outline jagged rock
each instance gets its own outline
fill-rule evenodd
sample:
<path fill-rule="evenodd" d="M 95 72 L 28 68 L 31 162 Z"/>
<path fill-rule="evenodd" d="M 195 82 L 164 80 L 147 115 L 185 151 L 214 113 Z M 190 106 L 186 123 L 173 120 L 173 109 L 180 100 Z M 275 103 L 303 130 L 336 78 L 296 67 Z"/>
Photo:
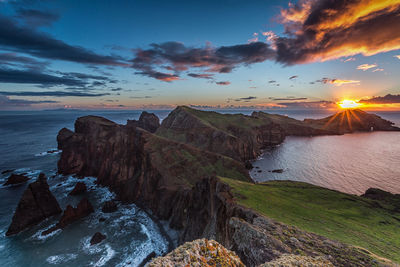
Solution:
<path fill-rule="evenodd" d="M 82 182 L 78 182 L 75 186 L 73 190 L 68 194 L 71 195 L 79 195 L 85 193 L 87 190 L 86 184 Z"/>
<path fill-rule="evenodd" d="M 41 173 L 39 176 L 38 180 L 28 185 L 21 198 L 12 219 L 12 222 L 6 234 L 8 236 L 16 234 L 26 229 L 39 223 L 45 219 L 51 216 L 61 213 L 61 209 L 56 199 L 52 194 L 49 189 L 45 175 Z"/>
<path fill-rule="evenodd" d="M 93 245 L 97 244 L 101 242 L 105 239 L 106 239 L 106 236 L 99 232 L 96 232 L 92 237 L 90 241 L 90 244 Z"/>
<path fill-rule="evenodd" d="M 184 267 L 185 266 L 215 266 L 238 267 L 245 267 L 245 266 L 234 252 L 230 251 L 214 240 L 200 239 L 194 241 L 185 243 L 163 257 L 159 257 L 152 260 L 148 265 L 149 267 L 168 266 Z"/>
<path fill-rule="evenodd" d="M 53 227 L 43 232 L 42 235 L 46 235 L 56 230 L 65 228 L 68 225 L 78 220 L 87 216 L 94 211 L 93 207 L 89 201 L 85 198 L 83 198 L 78 204 L 76 208 L 75 208 L 70 205 L 68 205 L 64 211 L 64 212 L 58 223 Z"/>
<path fill-rule="evenodd" d="M 2 171 L 1 174 L 6 174 L 14 171 L 14 169 L 9 169 Z"/>
<path fill-rule="evenodd" d="M 15 174 L 11 174 L 9 178 L 7 179 L 6 183 L 4 183 L 5 186 L 10 185 L 12 185 L 21 184 L 26 182 L 30 179 L 24 175 Z"/>
<path fill-rule="evenodd" d="M 168 115 L 162 122 L 157 134 L 177 141 L 186 143 L 202 149 L 210 151 L 224 155 L 243 162 L 254 159 L 261 153 L 262 149 L 282 143 L 285 137 L 285 132 L 279 125 L 271 121 L 263 120 L 241 114 L 221 114 L 216 112 L 202 111 L 183 106 L 179 106 Z"/>
<path fill-rule="evenodd" d="M 114 212 L 118 210 L 118 206 L 117 205 L 114 201 L 110 200 L 111 201 L 107 201 L 103 204 L 102 208 L 102 212 L 106 213 L 110 213 Z"/>
<path fill-rule="evenodd" d="M 318 256 L 320 257 L 314 257 L 297 255 L 289 254 L 284 254 L 277 259 L 270 262 L 265 263 L 259 266 L 260 267 L 301 267 L 305 266 L 312 267 L 334 267 L 334 266 L 329 260 L 324 257 Z"/>
<path fill-rule="evenodd" d="M 159 118 L 153 113 L 149 113 L 145 111 L 143 111 L 140 116 L 139 120 L 138 121 L 134 120 L 128 120 L 127 125 L 129 127 L 139 127 L 148 131 L 152 133 L 154 133 L 160 126 Z"/>
<path fill-rule="evenodd" d="M 251 181 L 248 172 L 245 168 L 245 161 L 254 158 L 265 148 L 280 143 L 285 136 L 285 129 L 275 122 L 269 122 L 263 118 L 244 116 L 227 117 L 216 115 L 212 112 L 205 113 L 185 107 L 179 107 L 163 121 L 163 125 L 153 134 L 139 127 L 119 125 L 103 118 L 92 116 L 80 117 L 75 124 L 75 133 L 66 129 L 61 130 L 57 139 L 62 153 L 58 164 L 59 172 L 65 174 L 75 174 L 81 176 L 96 176 L 98 183 L 110 187 L 122 201 L 132 202 L 151 211 L 159 219 L 169 221 L 172 228 L 179 230 L 179 244 L 201 238 L 215 239 L 227 248 L 233 250 L 247 266 L 256 266 L 278 258 L 283 254 L 299 253 L 309 256 L 331 255 L 333 264 L 339 266 L 348 264 L 356 266 L 369 266 L 374 260 L 372 256 L 359 249 L 267 219 L 253 211 L 237 205 L 228 185 L 222 182 L 217 176 L 246 181 Z M 318 133 L 311 126 L 307 126 L 310 133 Z"/>

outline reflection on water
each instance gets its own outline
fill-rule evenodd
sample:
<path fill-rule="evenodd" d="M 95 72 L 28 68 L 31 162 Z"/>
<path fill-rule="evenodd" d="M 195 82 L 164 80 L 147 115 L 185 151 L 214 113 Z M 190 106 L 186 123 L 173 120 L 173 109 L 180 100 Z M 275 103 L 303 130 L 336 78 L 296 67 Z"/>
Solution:
<path fill-rule="evenodd" d="M 257 181 L 278 180 L 289 180 L 302 181 L 348 193 L 361 194 L 371 186 L 395 193 L 400 193 L 400 132 L 374 132 L 372 133 L 358 133 L 339 136 L 301 137 L 288 137 L 282 145 L 270 151 L 266 151 L 264 155 L 253 164 L 255 168 L 251 172 L 252 177 Z M 283 169 L 282 173 L 268 172 L 276 169 Z"/>

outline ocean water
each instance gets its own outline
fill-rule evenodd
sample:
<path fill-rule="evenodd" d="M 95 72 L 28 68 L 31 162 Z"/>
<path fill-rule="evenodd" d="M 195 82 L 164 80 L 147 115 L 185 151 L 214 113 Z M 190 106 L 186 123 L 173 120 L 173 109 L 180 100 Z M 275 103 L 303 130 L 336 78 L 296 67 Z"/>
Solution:
<path fill-rule="evenodd" d="M 83 180 L 89 189 L 85 195 L 95 207 L 95 212 L 81 221 L 48 236 L 41 236 L 41 232 L 55 224 L 58 218 L 52 218 L 14 237 L 4 237 L 11 220 L 13 213 L 26 186 L 2 186 L 10 173 L 0 175 L 0 266 L 138 266 L 153 250 L 158 256 L 168 251 L 169 239 L 160 231 L 159 224 L 155 222 L 143 211 L 134 205 L 124 205 L 120 203 L 118 211 L 110 214 L 103 214 L 100 210 L 103 202 L 114 197 L 110 190 L 94 185 L 95 178 L 87 177 Z M 253 164 L 257 167 L 250 172 L 255 180 L 287 179 L 307 182 L 351 193 L 359 194 L 369 187 L 377 187 L 400 194 L 400 133 L 388 132 L 375 132 L 346 135 L 306 138 L 288 137 L 284 143 L 275 149 L 268 151 Z M 118 123 L 126 123 L 126 119 L 138 119 L 141 111 L 59 111 L 11 112 L 0 112 L 0 172 L 11 169 L 18 173 L 26 173 L 33 182 L 41 171 L 45 173 L 52 191 L 63 209 L 69 204 L 76 205 L 83 196 L 67 196 L 77 181 L 83 181 L 71 176 L 56 175 L 59 153 L 46 153 L 57 148 L 56 135 L 63 126 L 72 129 L 76 118 L 85 115 L 96 115 L 105 117 Z M 330 115 L 329 111 L 274 111 L 297 119 L 310 118 L 319 118 Z M 106 240 L 95 246 L 89 246 L 90 237 L 98 230 L 107 236 Z M 381 116 L 400 124 L 400 113 L 380 113 Z M 251 111 L 224 110 L 219 112 L 251 114 Z M 168 115 L 169 111 L 153 111 L 162 119 Z M 272 173 L 267 171 L 275 169 L 284 169 L 283 173 Z M 101 217 L 105 218 L 106 222 L 98 222 Z"/>
<path fill-rule="evenodd" d="M 34 112 L 0 112 L 0 172 L 11 169 L 16 173 L 26 173 L 34 181 L 40 172 L 44 172 L 48 178 L 50 189 L 59 202 L 63 210 L 69 203 L 75 206 L 83 196 L 67 196 L 78 181 L 84 181 L 89 190 L 85 195 L 94 206 L 96 211 L 81 221 L 47 236 L 42 236 L 41 232 L 57 223 L 57 218 L 52 218 L 31 229 L 12 237 L 6 237 L 5 234 L 11 221 L 13 213 L 26 186 L 2 186 L 10 173 L 0 175 L 0 266 L 122 266 L 138 266 L 153 250 L 158 256 L 168 251 L 169 242 L 165 235 L 160 231 L 159 224 L 155 223 L 146 213 L 134 205 L 124 205 L 119 203 L 118 212 L 105 214 L 101 212 L 102 203 L 114 197 L 108 189 L 94 185 L 95 178 L 86 177 L 82 180 L 69 176 L 56 175 L 59 153 L 46 153 L 57 148 L 56 135 L 63 126 L 72 129 L 74 122 L 77 117 L 91 114 L 105 117 L 119 123 L 126 123 L 126 119 L 138 119 L 140 112 L 136 111 L 126 112 L 104 111 L 98 112 L 90 111 L 36 111 Z M 100 244 L 91 247 L 89 242 L 92 235 L 98 231 L 104 234 L 108 237 Z M 157 115 L 163 119 L 169 112 L 157 111 Z M 105 218 L 106 222 L 98 222 L 101 217 Z"/>
<path fill-rule="evenodd" d="M 253 179 L 260 182 L 271 180 L 288 180 L 301 181 L 348 193 L 360 195 L 370 187 L 379 188 L 394 193 L 400 194 L 400 132 L 373 132 L 369 133 L 356 133 L 337 136 L 297 137 L 287 137 L 281 145 L 267 151 L 253 163 L 254 168 L 250 173 Z M 395 123 L 395 125 L 400 126 L 400 112 L 379 112 L 378 115 Z M 299 119 L 304 119 L 304 114 L 299 113 L 295 116 Z M 282 173 L 271 172 L 278 169 L 283 169 Z"/>

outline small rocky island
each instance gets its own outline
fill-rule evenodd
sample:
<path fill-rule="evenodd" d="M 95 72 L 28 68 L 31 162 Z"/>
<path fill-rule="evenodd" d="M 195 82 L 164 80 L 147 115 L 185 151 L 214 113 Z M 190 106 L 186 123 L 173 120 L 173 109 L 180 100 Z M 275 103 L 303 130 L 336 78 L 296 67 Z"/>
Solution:
<path fill-rule="evenodd" d="M 238 114 L 223 114 L 180 106 L 175 109 L 161 123 L 155 114 L 143 112 L 138 121 L 130 121 L 125 125 L 120 125 L 101 117 L 87 116 L 76 119 L 74 131 L 64 128 L 57 135 L 58 147 L 62 151 L 58 165 L 59 173 L 67 175 L 72 174 L 83 177 L 94 176 L 99 184 L 107 186 L 116 193 L 120 201 L 135 204 L 150 212 L 160 220 L 168 221 L 170 227 L 179 231 L 178 245 L 202 239 L 185 245 L 184 250 L 191 249 L 196 257 L 183 258 L 175 264 L 180 266 L 195 260 L 217 261 L 215 254 L 206 254 L 203 248 L 221 251 L 221 257 L 232 264 L 226 266 L 281 266 L 273 263 L 294 262 L 323 263 L 315 266 L 369 266 L 384 265 L 391 262 L 376 256 L 365 249 L 338 241 L 271 219 L 263 213 L 259 206 L 253 206 L 251 196 L 237 190 L 245 186 L 258 191 L 270 188 L 268 184 L 254 184 L 248 173 L 251 163 L 264 149 L 278 145 L 289 135 L 309 136 L 342 134 L 358 131 L 380 130 L 385 131 L 400 131 L 392 123 L 372 114 L 359 110 L 343 111 L 325 119 L 300 121 L 285 116 L 256 112 L 249 116 Z M 379 200 L 367 199 L 371 192 L 362 197 L 352 196 L 337 192 L 334 198 L 353 197 L 352 204 L 389 213 L 396 212 L 384 203 L 380 207 Z M 163 258 L 153 259 L 149 266 L 156 266 L 163 262 L 173 263 L 182 247 Z M 57 228 L 66 227 L 61 218 Z M 77 208 L 68 207 L 63 217 L 70 211 Z M 287 187 L 294 187 L 288 182 Z M 303 185 L 297 189 L 307 188 Z"/>

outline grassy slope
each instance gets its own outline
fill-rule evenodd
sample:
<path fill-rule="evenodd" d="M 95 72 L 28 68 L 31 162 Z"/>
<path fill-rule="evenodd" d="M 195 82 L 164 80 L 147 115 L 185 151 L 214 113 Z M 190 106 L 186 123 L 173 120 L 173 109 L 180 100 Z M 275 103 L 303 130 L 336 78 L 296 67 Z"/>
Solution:
<path fill-rule="evenodd" d="M 255 184 L 224 178 L 220 179 L 232 186 L 238 202 L 257 211 L 262 214 L 281 222 L 299 227 L 301 229 L 319 234 L 329 238 L 365 248 L 377 255 L 390 259 L 396 262 L 400 262 L 400 214 L 391 211 L 391 207 L 382 205 L 386 209 L 377 207 L 376 202 L 356 196 L 342 193 L 304 183 L 287 181 L 273 181 L 260 184 Z"/>

